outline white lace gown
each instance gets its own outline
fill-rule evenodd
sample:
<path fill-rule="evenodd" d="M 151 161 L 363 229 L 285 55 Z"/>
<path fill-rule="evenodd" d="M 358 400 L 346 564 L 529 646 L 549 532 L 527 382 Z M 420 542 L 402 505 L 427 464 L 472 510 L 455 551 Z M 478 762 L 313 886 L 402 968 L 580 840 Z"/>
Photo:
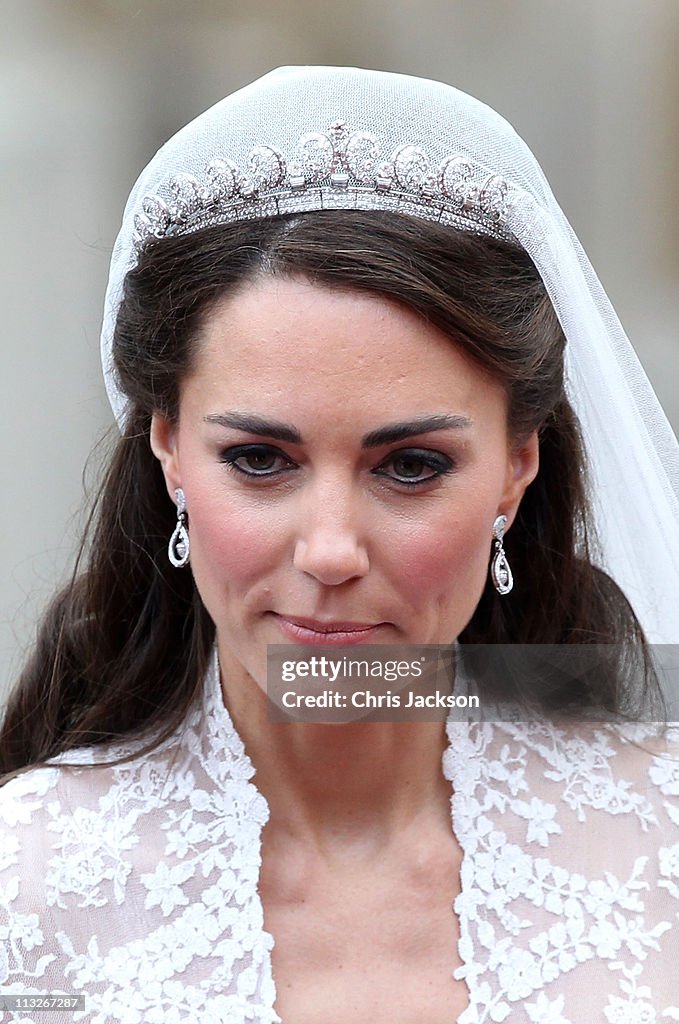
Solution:
<path fill-rule="evenodd" d="M 265 930 L 258 888 L 261 839 L 269 808 L 253 782 L 254 769 L 223 705 L 216 661 L 207 676 L 204 698 L 177 735 L 152 754 L 118 767 L 33 769 L 0 788 L 0 993 L 84 993 L 84 1011 L 0 1012 L 0 1021 L 105 1024 L 232 1024 L 277 1022 L 270 936 Z M 642 728 L 621 730 L 592 725 L 560 729 L 544 724 L 451 724 L 442 769 L 452 785 L 452 826 L 463 851 L 462 890 L 455 905 L 461 929 L 459 978 L 469 987 L 469 1005 L 458 1024 L 542 1022 L 546 1024 L 648 1024 L 679 1019 L 679 736 L 673 729 L 659 741 Z M 78 753 L 83 763 L 112 754 L 110 747 Z"/>

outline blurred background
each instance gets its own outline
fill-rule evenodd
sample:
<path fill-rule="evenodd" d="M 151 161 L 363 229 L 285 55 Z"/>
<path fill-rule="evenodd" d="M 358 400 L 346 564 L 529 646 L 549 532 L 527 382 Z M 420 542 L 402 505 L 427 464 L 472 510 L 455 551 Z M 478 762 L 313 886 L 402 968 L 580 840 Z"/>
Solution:
<path fill-rule="evenodd" d="M 34 633 L 37 612 L 69 570 L 76 541 L 84 521 L 85 493 L 92 493 L 112 422 L 98 368 L 99 322 L 109 255 L 130 186 L 153 152 L 180 126 L 228 93 L 280 64 L 345 64 L 399 71 L 447 81 L 487 102 L 510 120 L 535 152 L 605 286 L 676 431 L 679 426 L 679 230 L 679 2 L 670 0 L 337 0 L 49 0 L 4 0 L 1 11 L 0 52 L 2 287 L 2 372 L 0 654 L 0 698 Z"/>

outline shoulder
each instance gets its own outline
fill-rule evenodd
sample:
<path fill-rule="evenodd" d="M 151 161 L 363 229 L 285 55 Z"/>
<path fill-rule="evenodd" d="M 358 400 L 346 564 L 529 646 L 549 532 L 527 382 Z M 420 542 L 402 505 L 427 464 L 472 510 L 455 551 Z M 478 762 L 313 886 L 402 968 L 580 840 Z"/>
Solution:
<path fill-rule="evenodd" d="M 648 852 L 676 839 L 675 833 L 679 820 L 679 729 L 673 724 L 663 729 L 653 726 L 587 722 L 556 723 L 545 721 L 480 723 L 469 726 L 455 725 L 450 729 L 449 776 L 457 781 L 471 808 L 495 803 L 529 822 L 529 836 L 543 846 L 553 846 L 553 833 L 572 839 L 584 824 L 601 830 L 599 847 L 612 855 L 616 841 L 639 843 Z M 540 819 L 552 821 L 547 832 L 534 823 Z"/>
<path fill-rule="evenodd" d="M 534 763 L 553 773 L 561 771 L 571 776 L 575 774 L 587 781 L 587 790 L 593 793 L 597 785 L 607 780 L 618 788 L 645 795 L 655 800 L 679 796 L 679 728 L 673 723 L 664 726 L 629 723 L 568 722 L 548 725 L 532 724 L 513 734 L 527 748 Z"/>
<path fill-rule="evenodd" d="M 93 870 L 101 861 L 105 848 L 113 858 L 122 845 L 130 842 L 131 827 L 144 812 L 157 805 L 166 772 L 168 750 L 159 749 L 144 757 L 134 758 L 135 744 L 106 744 L 98 747 L 77 749 L 52 760 L 49 764 L 27 769 L 0 787 L 0 901 L 9 895 L 27 910 L 33 904 L 38 910 L 57 900 L 66 874 L 80 866 L 82 873 Z M 123 764 L 109 763 L 124 756 L 132 758 Z"/>
<path fill-rule="evenodd" d="M 565 788 L 564 797 L 582 816 L 588 809 L 601 811 L 609 815 L 638 810 L 643 805 L 652 805 L 655 813 L 662 808 L 672 819 L 679 799 L 679 729 L 674 722 L 664 727 L 641 724 L 581 722 L 534 722 L 530 723 L 502 723 L 497 728 L 504 743 L 509 742 L 533 779 L 541 777 L 545 783 Z"/>
<path fill-rule="evenodd" d="M 143 842 L 155 825 L 163 787 L 167 780 L 169 751 L 162 751 L 119 765 L 100 763 L 125 753 L 121 747 L 108 745 L 88 750 L 69 752 L 68 759 L 75 766 L 53 763 L 25 771 L 0 787 L 0 962 L 3 943 L 9 955 L 7 982 L 35 985 L 38 978 L 61 990 L 65 981 L 57 968 L 63 961 L 62 939 L 84 936 L 93 926 L 93 915 L 122 903 L 137 858 L 145 871 L 149 858 L 154 861 L 153 844 Z"/>
<path fill-rule="evenodd" d="M 0 788 L 0 982 L 11 992 L 87 991 L 87 1003 L 104 1008 L 101 1020 L 142 1019 L 136 1011 L 128 1018 L 128 1006 L 152 1013 L 158 999 L 147 987 L 157 979 L 156 961 L 163 977 L 186 986 L 190 997 L 203 1003 L 208 998 L 196 978 L 220 999 L 241 950 L 242 922 L 257 935 L 259 912 L 256 892 L 261 827 L 267 818 L 266 804 L 245 775 L 245 762 L 212 744 L 208 729 L 188 727 L 179 742 L 170 742 L 120 764 L 89 763 L 68 767 L 64 762 L 30 770 Z M 214 977 L 206 978 L 206 958 L 217 935 L 223 944 L 214 953 Z M 80 755 L 85 760 L 115 755 L 111 747 Z"/>

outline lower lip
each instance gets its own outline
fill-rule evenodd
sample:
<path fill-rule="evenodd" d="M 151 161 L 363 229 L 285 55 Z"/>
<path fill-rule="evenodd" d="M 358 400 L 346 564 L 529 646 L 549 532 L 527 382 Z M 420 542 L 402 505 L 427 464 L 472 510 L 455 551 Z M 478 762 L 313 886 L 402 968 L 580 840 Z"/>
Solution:
<path fill-rule="evenodd" d="M 287 638 L 297 644 L 310 645 L 314 644 L 330 646 L 368 643 L 373 642 L 381 624 L 359 629 L 324 632 L 305 626 L 300 625 L 279 616 L 275 616 L 279 628 Z"/>

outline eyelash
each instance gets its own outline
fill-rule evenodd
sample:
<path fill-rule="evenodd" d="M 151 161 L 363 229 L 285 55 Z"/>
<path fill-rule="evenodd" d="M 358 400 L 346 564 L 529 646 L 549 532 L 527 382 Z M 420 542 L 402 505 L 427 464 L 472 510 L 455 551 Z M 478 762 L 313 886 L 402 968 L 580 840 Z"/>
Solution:
<path fill-rule="evenodd" d="M 375 475 L 384 477 L 404 488 L 414 489 L 425 485 L 453 471 L 456 465 L 448 456 L 425 449 L 411 448 L 413 449 L 400 449 L 392 453 L 371 472 Z M 261 444 L 235 446 L 224 450 L 220 456 L 220 461 L 230 470 L 238 473 L 252 481 L 276 478 L 296 468 L 296 464 L 275 447 Z M 384 471 L 384 468 L 399 460 L 406 460 L 422 464 L 422 468 L 431 469 L 430 475 L 416 480 L 400 478 Z M 254 456 L 267 456 L 282 460 L 286 465 L 276 469 L 271 468 L 259 471 L 252 468 L 245 468 L 237 462 Z"/>

